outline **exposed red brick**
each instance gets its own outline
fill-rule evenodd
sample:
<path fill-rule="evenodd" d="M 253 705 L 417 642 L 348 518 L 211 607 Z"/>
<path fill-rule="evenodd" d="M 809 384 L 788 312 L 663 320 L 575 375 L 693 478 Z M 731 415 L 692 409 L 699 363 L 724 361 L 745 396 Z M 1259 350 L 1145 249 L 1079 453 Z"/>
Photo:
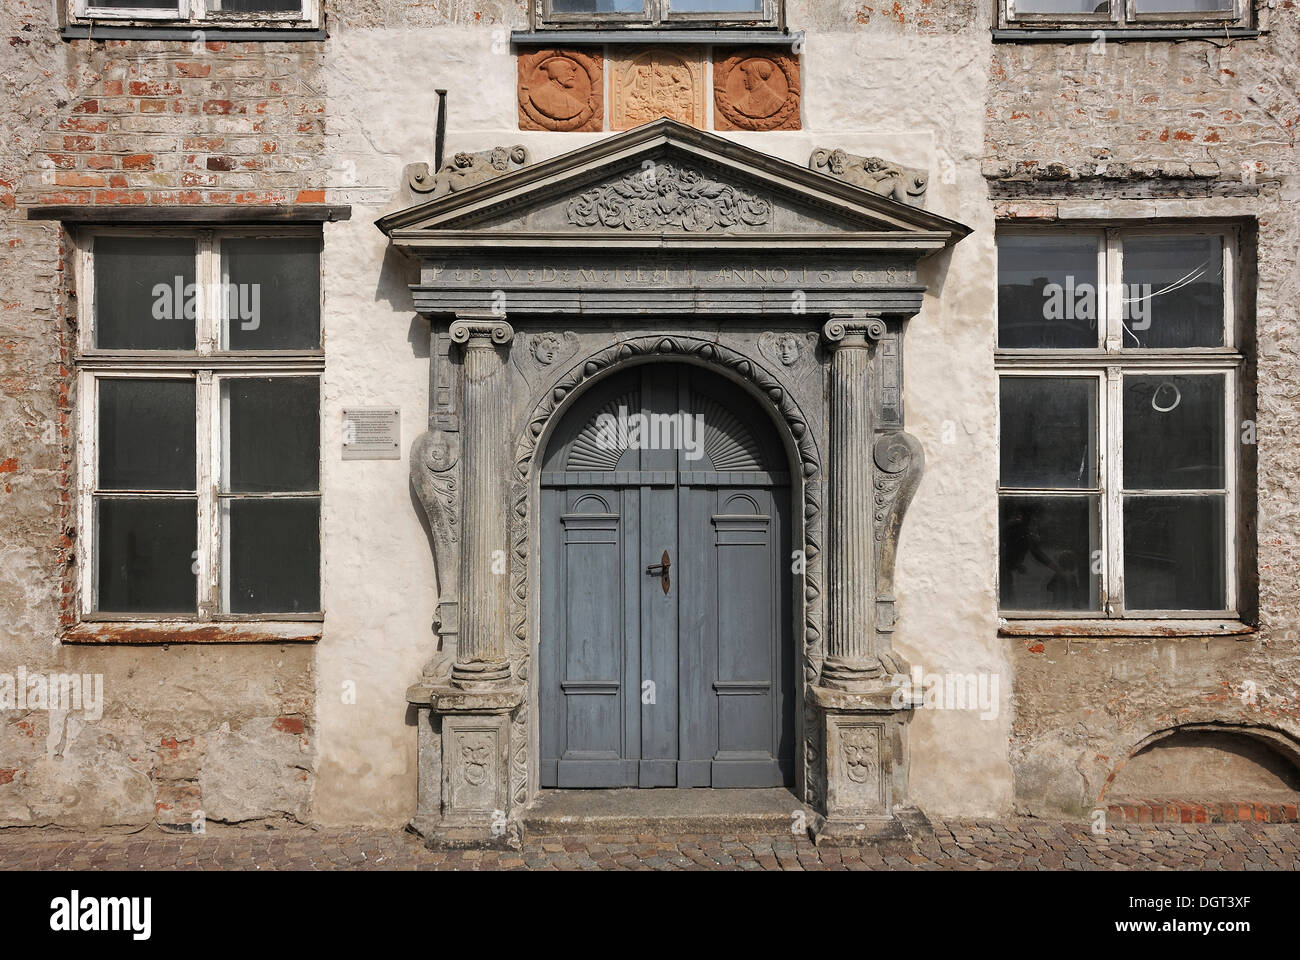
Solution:
<path fill-rule="evenodd" d="M 305 725 L 302 719 L 295 717 L 282 716 L 276 719 L 272 724 L 273 728 L 279 731 L 299 735 L 303 733 L 305 729 Z"/>

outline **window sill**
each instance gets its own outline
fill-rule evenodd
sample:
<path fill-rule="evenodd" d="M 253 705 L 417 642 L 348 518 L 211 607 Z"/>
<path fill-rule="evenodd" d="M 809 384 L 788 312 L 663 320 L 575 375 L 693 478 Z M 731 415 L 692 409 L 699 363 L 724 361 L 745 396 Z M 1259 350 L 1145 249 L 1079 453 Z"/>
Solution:
<path fill-rule="evenodd" d="M 721 45 L 730 44 L 790 46 L 803 41 L 803 31 L 791 32 L 773 28 L 744 27 L 704 29 L 683 25 L 674 27 L 645 27 L 589 28 L 547 27 L 529 31 L 511 31 L 511 43 L 517 45 L 590 44 L 673 44 Z"/>
<path fill-rule="evenodd" d="M 1098 619 L 1047 619 L 1021 620 L 1000 618 L 998 635 L 1004 637 L 1039 638 L 1071 638 L 1094 639 L 1124 638 L 1209 637 L 1231 636 L 1246 639 L 1254 636 L 1258 629 L 1235 619 L 1154 619 L 1150 620 Z"/>
<path fill-rule="evenodd" d="M 312 643 L 321 640 L 322 622 L 256 621 L 195 622 L 173 621 L 116 621 L 94 622 L 86 621 L 69 628 L 60 637 L 66 644 L 151 645 L 206 643 Z"/>
<path fill-rule="evenodd" d="M 1215 28 L 1168 28 L 1150 27 L 1106 28 L 1100 26 L 1074 29 L 1050 28 L 994 28 L 991 36 L 995 43 L 1054 42 L 1094 42 L 1099 38 L 1095 35 L 1101 31 L 1106 42 L 1141 41 L 1216 40 L 1255 39 L 1261 36 L 1261 31 L 1254 28 L 1237 27 Z"/>
<path fill-rule="evenodd" d="M 295 26 L 251 27 L 213 26 L 209 24 L 178 25 L 174 23 L 154 25 L 125 25 L 99 21 L 65 26 L 59 32 L 63 41 L 80 40 L 178 40 L 190 42 L 308 42 L 327 40 L 327 30 L 311 25 Z"/>

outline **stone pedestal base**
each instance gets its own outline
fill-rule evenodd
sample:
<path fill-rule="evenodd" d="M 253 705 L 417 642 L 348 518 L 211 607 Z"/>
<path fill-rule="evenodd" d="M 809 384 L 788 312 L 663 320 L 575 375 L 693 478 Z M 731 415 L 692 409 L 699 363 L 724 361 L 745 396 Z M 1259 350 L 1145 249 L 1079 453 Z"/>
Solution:
<path fill-rule="evenodd" d="M 509 776 L 511 717 L 523 700 L 521 689 L 471 691 L 449 686 L 418 685 L 408 690 L 408 700 L 416 704 L 420 715 L 420 792 L 417 813 L 409 825 L 432 847 L 519 849 L 521 834 L 516 811 L 511 810 Z M 433 770 L 439 773 L 435 784 Z"/>
<path fill-rule="evenodd" d="M 813 828 L 816 844 L 859 844 L 885 839 L 904 839 L 930 827 L 924 815 L 908 802 L 907 785 L 906 725 L 911 719 L 912 705 L 886 681 L 864 690 L 846 691 L 821 686 L 812 688 L 813 701 L 822 715 L 825 750 L 826 812 L 821 822 Z"/>

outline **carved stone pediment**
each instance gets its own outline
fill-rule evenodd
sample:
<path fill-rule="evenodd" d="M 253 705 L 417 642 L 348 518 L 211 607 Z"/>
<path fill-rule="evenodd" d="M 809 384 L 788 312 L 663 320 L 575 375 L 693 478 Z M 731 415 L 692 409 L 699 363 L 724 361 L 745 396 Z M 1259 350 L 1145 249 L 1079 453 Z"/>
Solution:
<path fill-rule="evenodd" d="M 867 157 L 855 155 L 838 148 L 819 148 L 810 156 L 809 167 L 902 203 L 917 205 L 923 203 L 929 180 L 927 171 L 902 166 L 879 157 Z"/>
<path fill-rule="evenodd" d="M 419 253 L 438 247 L 460 251 L 479 246 L 536 251 L 539 245 L 609 249 L 614 245 L 635 246 L 654 235 L 659 250 L 689 249 L 704 240 L 716 251 L 718 238 L 772 242 L 783 251 L 876 253 L 899 249 L 915 256 L 935 252 L 969 232 L 963 225 L 915 206 L 924 189 L 924 174 L 888 164 L 869 175 L 864 164 L 860 177 L 849 155 L 837 175 L 838 160 L 823 171 L 802 167 L 665 118 L 554 158 L 505 171 L 475 182 L 463 177 L 455 186 L 423 202 L 381 218 L 378 225 L 400 247 Z"/>

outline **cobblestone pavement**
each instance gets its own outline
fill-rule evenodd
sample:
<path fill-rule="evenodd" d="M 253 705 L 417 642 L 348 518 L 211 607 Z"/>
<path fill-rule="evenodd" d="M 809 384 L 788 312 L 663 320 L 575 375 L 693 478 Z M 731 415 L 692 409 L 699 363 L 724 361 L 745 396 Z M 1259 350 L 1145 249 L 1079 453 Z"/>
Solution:
<path fill-rule="evenodd" d="M 193 869 L 570 870 L 910 870 L 1299 869 L 1300 824 L 1126 825 L 1112 828 L 1105 836 L 1092 836 L 1087 823 L 1055 823 L 1023 819 L 1003 821 L 937 821 L 933 837 L 887 842 L 863 848 L 816 848 L 805 838 L 788 835 L 672 835 L 539 837 L 526 841 L 521 851 L 427 850 L 414 834 L 371 830 L 344 832 L 306 829 L 227 829 L 204 836 L 180 836 L 156 832 L 106 837 L 55 836 L 38 831 L 0 831 L 0 869 Z"/>

